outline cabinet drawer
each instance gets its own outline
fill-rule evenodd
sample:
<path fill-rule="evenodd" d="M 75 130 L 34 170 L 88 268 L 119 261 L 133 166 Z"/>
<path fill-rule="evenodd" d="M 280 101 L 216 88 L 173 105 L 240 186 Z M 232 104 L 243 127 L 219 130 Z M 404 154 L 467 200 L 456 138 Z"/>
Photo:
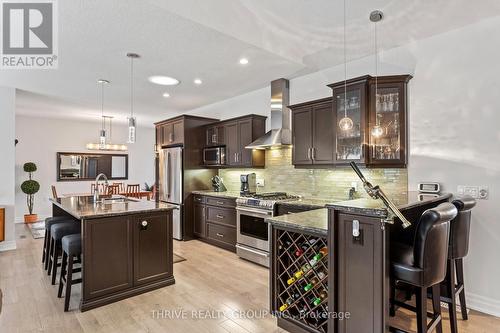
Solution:
<path fill-rule="evenodd" d="M 206 197 L 205 200 L 206 200 L 206 204 L 215 206 L 228 207 L 235 207 L 236 205 L 236 199 L 224 198 Z"/>
<path fill-rule="evenodd" d="M 205 203 L 205 197 L 200 195 L 194 195 L 193 200 L 196 203 Z"/>
<path fill-rule="evenodd" d="M 206 218 L 207 222 L 211 222 L 225 224 L 232 226 L 236 226 L 236 209 L 221 208 L 206 206 Z"/>
<path fill-rule="evenodd" d="M 208 238 L 234 246 L 236 243 L 236 228 L 208 223 L 207 224 L 207 234 Z"/>

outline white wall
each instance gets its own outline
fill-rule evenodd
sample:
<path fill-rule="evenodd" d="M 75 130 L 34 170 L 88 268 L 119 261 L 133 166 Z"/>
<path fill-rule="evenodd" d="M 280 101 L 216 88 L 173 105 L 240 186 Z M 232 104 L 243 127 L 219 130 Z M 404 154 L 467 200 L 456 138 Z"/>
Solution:
<path fill-rule="evenodd" d="M 14 178 L 15 173 L 14 169 L 15 151 L 14 143 L 15 137 L 14 133 L 15 123 L 15 89 L 0 87 L 0 150 L 1 154 L 0 171 L 0 207 L 5 208 L 5 240 L 0 243 L 0 251 L 16 248 L 15 238 L 14 221 L 15 187 Z"/>
<path fill-rule="evenodd" d="M 16 116 L 16 138 L 20 141 L 17 146 L 15 163 L 16 174 L 15 178 L 16 190 L 15 198 L 16 208 L 15 216 L 18 222 L 22 220 L 27 211 L 25 196 L 19 188 L 20 184 L 26 179 L 26 174 L 22 168 L 25 162 L 31 161 L 37 164 L 38 169 L 33 178 L 40 182 L 40 191 L 36 195 L 34 212 L 41 217 L 51 216 L 51 206 L 48 200 L 52 195 L 50 186 L 55 185 L 59 195 L 66 193 L 73 193 L 90 192 L 90 182 L 86 181 L 70 182 L 57 182 L 56 163 L 56 152 L 89 152 L 84 146 L 90 142 L 97 142 L 99 123 L 62 119 L 42 118 L 22 116 Z M 125 183 L 140 183 L 142 188 L 144 181 L 151 185 L 154 181 L 154 146 L 155 138 L 154 127 L 138 127 L 137 142 L 133 144 L 128 144 L 129 166 L 129 178 Z M 127 128 L 120 124 L 113 124 L 113 143 L 125 143 L 127 138 Z"/>
<path fill-rule="evenodd" d="M 500 91 L 500 67 L 498 63 L 500 56 L 500 44 L 494 41 L 500 30 L 500 18 L 495 18 L 394 49 L 384 51 L 381 56 L 380 75 L 409 73 L 415 76 L 410 83 L 409 117 L 410 129 L 409 187 L 414 190 L 419 181 L 436 181 L 441 183 L 446 192 L 456 192 L 457 184 L 472 185 L 488 185 L 490 192 L 489 200 L 480 200 L 473 212 L 469 254 L 465 261 L 466 288 L 469 306 L 479 310 L 500 316 L 500 289 L 496 288 L 500 273 L 500 265 L 496 264 L 500 253 L 500 227 L 498 210 L 500 183 L 500 117 L 498 98 Z M 250 113 L 259 113 L 269 115 L 269 88 L 267 88 L 194 110 L 192 114 L 205 115 L 216 115 L 223 119 Z M 291 80 L 291 104 L 329 96 L 332 92 L 325 84 L 343 80 L 343 66 L 339 66 Z M 370 57 L 348 63 L 348 78 L 374 73 L 374 58 Z"/>

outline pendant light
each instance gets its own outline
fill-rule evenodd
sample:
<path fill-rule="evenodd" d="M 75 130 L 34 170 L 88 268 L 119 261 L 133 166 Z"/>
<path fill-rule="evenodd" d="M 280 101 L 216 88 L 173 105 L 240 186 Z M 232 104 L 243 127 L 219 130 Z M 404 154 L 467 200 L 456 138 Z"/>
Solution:
<path fill-rule="evenodd" d="M 136 141 L 136 119 L 134 116 L 133 110 L 134 104 L 133 106 L 134 100 L 134 85 L 133 87 L 134 75 L 133 77 L 134 71 L 133 64 L 134 60 L 140 57 L 138 54 L 134 53 L 127 53 L 127 57 L 131 58 L 130 59 L 131 68 L 130 73 L 131 76 L 130 81 L 130 117 L 126 118 L 128 119 L 128 138 L 127 143 L 135 143 Z"/>
<path fill-rule="evenodd" d="M 344 63 L 344 116 L 339 122 L 339 126 L 342 130 L 347 131 L 353 129 L 353 123 L 352 119 L 348 117 L 347 112 L 347 66 L 346 43 L 346 1 L 344 0 L 343 5 L 344 3 L 344 9 L 343 7 L 344 12 L 343 14 L 344 18 L 343 25 L 343 41 Z"/>
<path fill-rule="evenodd" d="M 375 44 L 374 42 L 375 48 L 375 99 L 378 100 L 378 44 L 377 23 L 383 19 L 383 12 L 378 10 L 370 12 L 370 21 L 375 23 L 374 28 L 375 33 L 374 34 Z M 375 125 L 371 131 L 371 135 L 376 138 L 382 137 L 384 131 L 380 123 L 381 114 L 377 114 L 375 118 Z"/>
<path fill-rule="evenodd" d="M 106 119 L 104 115 L 104 85 L 109 84 L 109 81 L 104 79 L 99 79 L 98 82 L 100 84 L 101 96 L 101 128 L 99 132 L 99 149 L 105 149 L 106 143 L 106 136 L 105 119 Z"/>

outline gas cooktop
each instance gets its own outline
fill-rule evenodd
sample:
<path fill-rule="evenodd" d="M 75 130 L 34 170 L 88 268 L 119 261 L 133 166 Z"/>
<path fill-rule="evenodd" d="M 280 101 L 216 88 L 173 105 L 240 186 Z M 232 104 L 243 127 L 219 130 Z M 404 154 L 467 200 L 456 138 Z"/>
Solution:
<path fill-rule="evenodd" d="M 267 193 L 243 194 L 239 197 L 236 201 L 239 206 L 245 206 L 256 207 L 265 209 L 270 210 L 274 209 L 275 204 L 279 201 L 283 201 L 296 200 L 300 198 L 300 197 L 294 195 L 290 195 L 284 192 L 269 192 Z"/>

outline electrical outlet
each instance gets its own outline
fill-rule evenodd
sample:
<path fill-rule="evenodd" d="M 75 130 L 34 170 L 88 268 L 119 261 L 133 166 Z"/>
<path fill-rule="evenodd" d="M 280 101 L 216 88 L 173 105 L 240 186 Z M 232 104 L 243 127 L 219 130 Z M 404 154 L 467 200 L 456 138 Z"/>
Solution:
<path fill-rule="evenodd" d="M 261 178 L 262 179 L 257 178 L 256 181 L 257 188 L 258 187 L 264 187 L 265 185 L 265 180 Z"/>
<path fill-rule="evenodd" d="M 358 189 L 358 183 L 356 182 L 351 182 L 351 187 L 354 188 L 355 191 L 359 190 Z"/>
<path fill-rule="evenodd" d="M 472 198 L 479 199 L 488 199 L 489 193 L 489 191 L 488 186 L 472 186 L 458 185 L 457 188 L 457 194 L 462 196 L 465 195 L 471 196 Z"/>

